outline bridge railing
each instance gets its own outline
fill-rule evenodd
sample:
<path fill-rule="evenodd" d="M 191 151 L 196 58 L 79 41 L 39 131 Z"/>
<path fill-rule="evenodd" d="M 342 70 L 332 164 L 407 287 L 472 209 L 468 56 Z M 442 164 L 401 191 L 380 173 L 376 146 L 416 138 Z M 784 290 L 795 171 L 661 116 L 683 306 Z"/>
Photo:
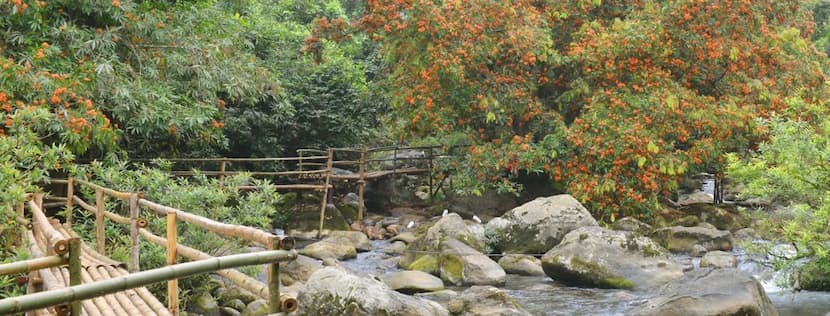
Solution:
<path fill-rule="evenodd" d="M 190 213 L 145 199 L 143 192 L 121 192 L 87 181 L 70 177 L 65 180 L 51 180 L 52 184 L 67 184 L 67 197 L 65 201 L 67 210 L 66 223 L 71 229 L 74 220 L 72 215 L 75 203 L 82 209 L 95 214 L 95 236 L 97 252 L 105 255 L 105 243 L 104 228 L 106 219 L 130 227 L 130 256 L 127 269 L 132 273 L 139 272 L 139 235 L 148 241 L 166 248 L 167 265 L 176 265 L 178 255 L 196 261 L 216 259 L 208 254 L 178 243 L 178 222 L 184 222 L 223 236 L 239 238 L 262 245 L 271 250 L 291 250 L 294 246 L 293 239 L 275 235 L 259 229 L 245 226 L 221 223 L 208 218 Z M 216 272 L 238 286 L 268 300 L 271 312 L 292 311 L 297 308 L 296 299 L 285 295 L 279 295 L 279 262 L 272 262 L 269 266 L 268 281 L 266 285 L 236 270 L 221 270 Z M 160 216 L 166 216 L 166 238 L 159 237 L 147 228 L 148 220 L 139 216 L 142 207 Z M 175 316 L 179 311 L 178 290 L 178 282 L 176 278 L 168 279 L 168 308 Z M 129 217 L 122 216 L 106 210 L 104 201 L 108 197 L 129 203 Z M 94 190 L 96 199 L 95 203 L 91 204 L 74 194 L 76 185 Z"/>

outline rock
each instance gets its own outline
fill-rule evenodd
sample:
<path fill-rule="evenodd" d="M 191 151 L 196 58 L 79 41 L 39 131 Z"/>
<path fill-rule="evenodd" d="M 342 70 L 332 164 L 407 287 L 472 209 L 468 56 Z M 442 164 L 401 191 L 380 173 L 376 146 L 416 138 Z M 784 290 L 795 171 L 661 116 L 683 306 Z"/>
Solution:
<path fill-rule="evenodd" d="M 686 215 L 675 220 L 672 224 L 672 226 L 676 226 L 693 227 L 697 226 L 700 222 L 700 219 L 695 215 Z"/>
<path fill-rule="evenodd" d="M 366 252 L 372 250 L 372 246 L 371 242 L 368 237 L 364 234 L 360 232 L 356 231 L 331 231 L 325 240 L 330 240 L 334 242 L 347 241 L 352 244 L 355 249 L 359 252 Z"/>
<path fill-rule="evenodd" d="M 311 275 L 318 269 L 322 268 L 322 265 L 317 261 L 309 257 L 302 255 L 298 255 L 297 259 L 280 264 L 280 271 L 281 281 L 286 285 L 291 285 L 297 282 L 306 282 Z"/>
<path fill-rule="evenodd" d="M 236 299 L 241 300 L 244 304 L 248 304 L 252 302 L 258 298 L 253 294 L 248 291 L 239 288 L 234 286 L 231 287 L 227 287 L 227 289 L 220 298 L 226 302 L 231 301 Z"/>
<path fill-rule="evenodd" d="M 483 192 L 482 196 L 468 195 L 460 195 L 450 194 L 447 198 L 450 212 L 458 213 L 467 218 L 476 215 L 486 221 L 502 215 L 507 210 L 513 209 L 519 205 L 519 201 L 514 194 L 506 193 L 500 193 L 492 189 Z"/>
<path fill-rule="evenodd" d="M 416 293 L 414 296 L 427 299 L 438 302 L 446 302 L 457 297 L 459 294 L 455 291 L 447 289 L 431 292 Z"/>
<path fill-rule="evenodd" d="M 381 277 L 381 280 L 392 289 L 402 293 L 409 294 L 424 292 L 431 292 L 445 289 L 442 280 L 428 273 L 417 271 L 401 271 L 389 273 Z"/>
<path fill-rule="evenodd" d="M 793 283 L 792 285 L 794 289 L 813 291 L 830 291 L 830 263 L 830 259 L 812 259 L 797 268 L 790 279 Z"/>
<path fill-rule="evenodd" d="M 598 226 L 596 222 L 588 211 L 575 199 L 571 195 L 564 194 L 535 199 L 509 211 L 502 216 L 500 220 L 492 219 L 485 227 L 487 235 L 493 242 L 492 246 L 497 250 L 507 253 L 543 253 L 549 250 L 553 246 L 557 245 L 566 234 L 572 230 L 586 226 Z"/>
<path fill-rule="evenodd" d="M 695 244 L 698 244 L 710 251 L 715 250 L 721 250 L 728 251 L 733 248 L 733 239 L 730 231 L 723 231 L 699 227 L 693 227 L 673 226 L 655 230 L 651 236 L 656 241 L 665 246 L 671 251 L 684 252 L 690 252 Z"/>
<path fill-rule="evenodd" d="M 269 314 L 268 306 L 266 300 L 258 299 L 248 304 L 242 313 L 242 316 L 263 316 Z"/>
<path fill-rule="evenodd" d="M 242 300 L 238 299 L 234 299 L 229 301 L 223 306 L 239 311 L 243 311 L 246 307 L 246 305 Z"/>
<path fill-rule="evenodd" d="M 406 267 L 426 253 L 431 252 L 440 252 L 442 249 L 442 242 L 446 240 L 453 239 L 458 240 L 473 248 L 475 253 L 483 250 L 485 246 L 483 234 L 472 225 L 468 227 L 458 214 L 450 213 L 439 220 L 430 227 L 425 225 L 421 227 L 428 227 L 423 235 L 409 244 L 406 251 L 401 255 L 401 266 Z"/>
<path fill-rule="evenodd" d="M 300 251 L 301 254 L 318 259 L 323 259 L 332 258 L 340 260 L 345 259 L 355 258 L 357 254 L 355 247 L 349 242 L 343 242 L 343 239 L 331 239 L 327 238 L 308 245 Z"/>
<path fill-rule="evenodd" d="M 797 256 L 798 252 L 795 246 L 791 244 L 777 244 L 772 246 L 768 252 L 767 257 L 771 259 L 787 259 L 787 260 L 795 258 Z"/>
<path fill-rule="evenodd" d="M 611 229 L 615 230 L 636 232 L 641 234 L 646 235 L 650 234 L 652 230 L 652 226 L 642 222 L 632 217 L 625 217 L 616 221 L 611 225 Z"/>
<path fill-rule="evenodd" d="M 701 245 L 697 244 L 695 244 L 689 252 L 689 255 L 693 257 L 701 257 L 705 255 L 708 251 L 706 248 Z"/>
<path fill-rule="evenodd" d="M 215 299 L 209 294 L 205 293 L 206 294 L 199 295 L 193 303 L 188 306 L 191 312 L 199 314 L 206 316 L 220 316 L 220 307 Z"/>
<path fill-rule="evenodd" d="M 428 300 L 399 293 L 391 289 L 382 282 L 372 278 L 360 277 L 342 269 L 328 267 L 317 271 L 309 280 L 298 298 L 299 305 L 298 315 L 391 315 L 412 316 L 449 315 L 448 311 L 437 303 Z"/>
<path fill-rule="evenodd" d="M 361 231 L 368 238 L 374 240 L 380 240 L 384 238 L 385 232 L 383 229 L 375 226 L 364 226 Z"/>
<path fill-rule="evenodd" d="M 686 206 L 696 204 L 710 204 L 714 203 L 714 198 L 707 193 L 699 191 L 689 194 L 684 194 L 679 196 L 678 204 L 682 206 Z"/>
<path fill-rule="evenodd" d="M 391 242 L 399 241 L 402 241 L 408 244 L 411 243 L 418 238 L 413 232 L 403 232 L 390 239 Z"/>
<path fill-rule="evenodd" d="M 547 252 L 541 259 L 544 272 L 553 279 L 568 284 L 603 288 L 648 289 L 659 286 L 683 275 L 682 267 L 671 260 L 666 250 L 650 239 L 631 232 L 609 230 L 594 226 L 579 228 L 568 233 L 559 245 Z"/>
<path fill-rule="evenodd" d="M 743 228 L 738 230 L 733 233 L 733 237 L 738 241 L 750 241 L 757 238 L 757 235 L 753 228 Z"/>
<path fill-rule="evenodd" d="M 504 269 L 506 273 L 511 274 L 525 275 L 532 276 L 545 275 L 541 265 L 541 260 L 532 256 L 515 254 L 509 254 L 499 259 L 498 264 Z"/>
<path fill-rule="evenodd" d="M 701 222 L 697 224 L 697 227 L 700 227 L 713 230 L 717 230 L 717 228 L 713 225 L 709 223 L 705 222 Z"/>
<path fill-rule="evenodd" d="M 350 192 L 344 196 L 335 204 L 337 208 L 345 219 L 352 220 L 358 218 L 359 198 L 357 194 Z"/>
<path fill-rule="evenodd" d="M 732 268 L 725 269 L 702 269 L 692 271 L 664 286 L 659 289 L 655 297 L 650 299 L 629 314 L 633 315 L 742 315 L 756 316 L 767 315 L 779 315 L 766 294 L 761 284 L 749 274 Z"/>
<path fill-rule="evenodd" d="M 522 316 L 531 314 L 521 308 L 516 301 L 505 292 L 497 288 L 490 286 L 474 286 L 459 294 L 457 298 L 450 300 L 447 304 L 448 308 L 454 315 L 475 316 Z"/>
<path fill-rule="evenodd" d="M 220 310 L 222 316 L 241 316 L 241 312 L 233 308 L 227 307 L 222 307 Z"/>
<path fill-rule="evenodd" d="M 392 224 L 385 227 L 389 235 L 393 237 L 399 235 L 402 229 L 402 228 L 400 225 L 396 224 Z"/>
<path fill-rule="evenodd" d="M 737 267 L 737 258 L 733 255 L 727 252 L 719 251 L 713 251 L 707 253 L 701 258 L 700 263 L 700 267 L 703 268 L 711 267 L 712 268 L 733 268 Z"/>
<path fill-rule="evenodd" d="M 320 204 L 318 203 L 304 205 L 292 213 L 292 220 L 288 222 L 287 229 L 291 230 L 310 231 L 319 228 L 320 216 Z M 324 225 L 325 229 L 342 230 L 350 230 L 349 220 L 332 204 L 328 204 L 326 208 L 326 212 L 324 220 Z"/>
<path fill-rule="evenodd" d="M 459 286 L 464 285 L 501 285 L 505 283 L 506 277 L 505 271 L 494 261 L 462 242 L 455 239 L 450 239 L 442 243 L 443 250 L 439 256 L 438 261 L 438 269 L 442 280 Z"/>
<path fill-rule="evenodd" d="M 399 264 L 402 268 L 410 270 L 419 271 L 434 274 L 438 274 L 438 257 L 431 254 L 425 254 L 406 266 Z"/>
<path fill-rule="evenodd" d="M 729 205 L 695 204 L 684 209 L 684 212 L 696 215 L 701 221 L 709 223 L 713 225 L 718 229 L 723 230 L 728 230 L 732 231 L 747 227 L 751 222 L 739 212 L 735 206 Z"/>
<path fill-rule="evenodd" d="M 340 264 L 338 260 L 334 258 L 326 258 L 322 260 L 322 265 L 325 266 L 337 266 Z"/>
<path fill-rule="evenodd" d="M 390 254 L 394 254 L 396 255 L 404 253 L 406 249 L 406 243 L 405 243 L 401 241 L 394 241 L 396 242 L 392 242 L 389 246 L 382 249 L 380 250 L 384 253 Z"/>

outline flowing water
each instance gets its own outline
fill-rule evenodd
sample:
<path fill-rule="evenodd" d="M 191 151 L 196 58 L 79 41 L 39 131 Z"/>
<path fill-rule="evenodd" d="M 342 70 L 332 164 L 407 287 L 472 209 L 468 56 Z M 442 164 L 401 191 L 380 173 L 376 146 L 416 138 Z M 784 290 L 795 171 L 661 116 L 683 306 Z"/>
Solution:
<path fill-rule="evenodd" d="M 546 277 L 539 277 L 508 275 L 506 284 L 502 288 L 526 310 L 534 315 L 624 315 L 637 306 L 646 302 L 649 296 L 647 292 L 640 292 L 624 290 L 596 289 L 565 286 Z M 749 255 L 739 249 L 733 252 L 739 258 L 739 269 L 752 274 L 761 281 L 773 304 L 782 316 L 822 316 L 830 313 L 830 292 L 815 292 L 803 291 L 797 292 L 777 286 L 786 273 L 773 271 L 767 264 L 765 259 Z M 380 251 L 389 245 L 389 241 L 373 241 L 374 251 L 359 253 L 357 258 L 340 262 L 343 266 L 366 276 L 379 276 L 389 272 L 400 271 L 396 264 L 398 258 Z M 676 255 L 672 258 L 682 264 L 698 267 L 699 259 L 683 255 Z M 466 288 L 450 287 L 459 292 Z"/>

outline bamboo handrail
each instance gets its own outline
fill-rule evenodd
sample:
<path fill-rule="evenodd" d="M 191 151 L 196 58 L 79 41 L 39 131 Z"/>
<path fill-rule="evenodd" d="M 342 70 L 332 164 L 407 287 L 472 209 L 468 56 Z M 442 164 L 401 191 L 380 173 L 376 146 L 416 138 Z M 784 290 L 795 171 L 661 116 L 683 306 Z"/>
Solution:
<path fill-rule="evenodd" d="M 151 210 L 160 215 L 164 216 L 172 212 L 177 214 L 177 219 L 200 227 L 207 230 L 221 235 L 237 237 L 258 243 L 266 247 L 271 239 L 277 236 L 258 229 L 245 226 L 221 223 L 207 218 L 182 211 L 178 209 L 166 206 L 144 199 L 139 199 L 138 204 Z"/>
<path fill-rule="evenodd" d="M 80 184 L 97 190 L 98 189 L 102 190 L 104 193 L 112 197 L 122 200 L 129 200 L 132 193 L 130 192 L 123 192 L 104 187 L 88 181 L 79 179 L 74 179 L 74 181 Z M 144 194 L 138 193 L 142 195 Z"/>
<path fill-rule="evenodd" d="M 107 211 L 103 211 L 104 217 L 116 223 L 124 225 L 130 225 L 131 223 L 129 218 Z M 75 196 L 74 199 L 76 203 L 83 208 L 91 212 L 97 212 L 97 208 L 88 204 L 78 196 Z M 142 218 L 138 218 L 138 225 L 143 228 L 146 224 L 146 219 Z"/>
<path fill-rule="evenodd" d="M 35 201 L 30 200 L 28 203 L 34 220 L 35 225 L 39 228 L 44 237 L 53 248 L 56 253 L 61 254 L 65 254 L 68 250 L 68 243 L 63 236 L 50 225 L 48 219 L 42 211 Z"/>
<path fill-rule="evenodd" d="M 0 315 L 25 312 L 52 306 L 67 302 L 85 300 L 129 289 L 140 287 L 174 278 L 179 278 L 226 269 L 295 259 L 297 255 L 296 251 L 273 250 L 260 252 L 228 256 L 180 264 L 136 273 L 124 276 L 92 283 L 74 286 L 68 288 L 8 298 L 0 300 Z"/>
<path fill-rule="evenodd" d="M 144 158 L 130 159 L 133 161 L 141 161 L 164 160 L 174 162 L 220 162 L 224 161 L 231 162 L 261 162 L 284 161 L 295 161 L 300 160 L 300 157 L 268 157 L 266 158 Z M 315 159 L 326 159 L 326 156 L 310 156 L 306 157 L 302 157 L 303 160 L 308 159 L 314 160 Z"/>
<path fill-rule="evenodd" d="M 227 176 L 243 174 L 257 175 L 268 176 L 287 176 L 298 175 L 317 174 L 321 174 L 327 172 L 324 170 L 296 171 L 267 172 L 261 171 L 223 171 L 192 171 L 178 170 L 174 170 L 169 172 L 170 174 L 175 175 L 179 175 L 190 176 L 198 174 L 209 176 L 214 176 L 223 175 Z"/>
<path fill-rule="evenodd" d="M 11 262 L 13 263 L 0 264 L 0 276 L 36 271 L 42 269 L 50 268 L 63 265 L 68 263 L 68 258 L 57 255 L 42 257 L 21 261 Z"/>

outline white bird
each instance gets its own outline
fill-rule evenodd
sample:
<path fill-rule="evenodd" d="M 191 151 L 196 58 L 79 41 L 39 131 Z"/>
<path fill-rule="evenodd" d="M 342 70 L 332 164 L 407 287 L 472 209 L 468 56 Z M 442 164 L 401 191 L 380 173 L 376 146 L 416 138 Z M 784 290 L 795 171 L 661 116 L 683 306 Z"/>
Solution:
<path fill-rule="evenodd" d="M 409 228 L 411 228 L 415 226 L 415 225 L 414 221 L 410 221 L 406 227 Z"/>
<path fill-rule="evenodd" d="M 449 211 L 447 210 L 449 209 L 445 209 L 443 212 L 442 217 L 443 217 L 447 216 Z"/>
<path fill-rule="evenodd" d="M 473 215 L 472 219 L 477 223 L 481 224 L 482 222 L 482 221 L 478 216 L 474 215 Z"/>

